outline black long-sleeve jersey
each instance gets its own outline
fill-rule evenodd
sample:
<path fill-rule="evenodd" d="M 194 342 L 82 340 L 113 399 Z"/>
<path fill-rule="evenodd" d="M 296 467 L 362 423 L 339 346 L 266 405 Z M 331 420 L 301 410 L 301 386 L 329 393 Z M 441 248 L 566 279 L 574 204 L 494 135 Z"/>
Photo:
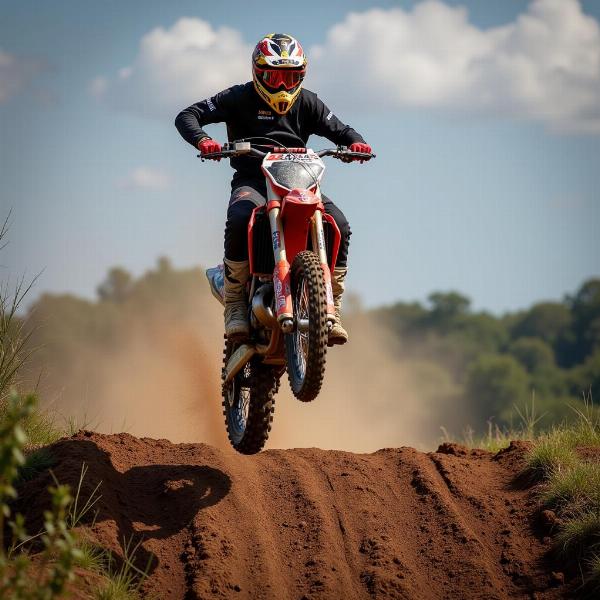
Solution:
<path fill-rule="evenodd" d="M 363 138 L 353 129 L 340 121 L 318 97 L 315 93 L 303 88 L 299 96 L 288 112 L 284 115 L 277 114 L 258 96 L 251 81 L 227 89 L 210 98 L 199 102 L 181 111 L 176 118 L 175 125 L 184 139 L 196 148 L 201 139 L 209 136 L 202 127 L 211 123 L 226 122 L 229 141 L 251 138 L 270 138 L 282 146 L 293 147 L 305 147 L 311 134 L 322 136 L 339 145 L 349 145 L 355 142 L 364 142 Z M 239 185 L 244 180 L 261 179 L 260 160 L 253 157 L 231 158 L 231 165 L 236 171 L 233 178 L 232 187 Z M 252 141 L 258 144 L 273 145 L 273 141 L 257 139 Z"/>

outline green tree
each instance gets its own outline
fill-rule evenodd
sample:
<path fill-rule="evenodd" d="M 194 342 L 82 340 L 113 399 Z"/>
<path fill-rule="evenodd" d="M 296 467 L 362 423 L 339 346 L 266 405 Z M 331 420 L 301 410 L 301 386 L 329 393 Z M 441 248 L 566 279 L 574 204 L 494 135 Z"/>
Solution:
<path fill-rule="evenodd" d="M 523 337 L 516 340 L 510 347 L 510 354 L 517 359 L 526 370 L 530 373 L 540 372 L 553 367 L 555 363 L 554 354 L 552 349 L 549 344 L 540 338 L 528 337 Z"/>
<path fill-rule="evenodd" d="M 128 297 L 132 289 L 133 279 L 130 273 L 121 267 L 113 267 L 109 272 L 105 280 L 98 286 L 97 291 L 98 297 L 103 301 L 110 301 L 118 303 L 124 302 Z"/>
<path fill-rule="evenodd" d="M 574 345 L 571 349 L 571 364 L 576 364 L 583 361 L 597 349 L 600 348 L 600 279 L 592 279 L 585 282 L 578 291 L 569 301 L 573 318 L 572 329 L 575 341 Z"/>
<path fill-rule="evenodd" d="M 584 363 L 575 367 L 570 370 L 568 378 L 571 395 L 580 397 L 584 394 L 591 392 L 592 396 L 597 402 L 600 397 L 600 348 L 594 354 L 588 357 Z"/>
<path fill-rule="evenodd" d="M 468 369 L 466 381 L 466 392 L 475 413 L 479 415 L 482 423 L 493 417 L 507 422 L 515 405 L 520 406 L 527 400 L 530 392 L 527 373 L 515 358 L 507 355 L 483 355 L 474 361 Z"/>
<path fill-rule="evenodd" d="M 430 317 L 432 322 L 441 325 L 452 321 L 457 317 L 465 315 L 469 312 L 470 304 L 470 300 L 466 297 L 456 292 L 436 292 L 431 294 L 428 298 L 431 305 Z"/>
<path fill-rule="evenodd" d="M 513 339 L 522 337 L 535 338 L 539 338 L 554 348 L 561 338 L 565 336 L 571 326 L 572 320 L 571 312 L 568 307 L 561 303 L 551 302 L 537 303 L 529 310 L 524 313 L 518 318 L 513 326 L 512 333 Z"/>

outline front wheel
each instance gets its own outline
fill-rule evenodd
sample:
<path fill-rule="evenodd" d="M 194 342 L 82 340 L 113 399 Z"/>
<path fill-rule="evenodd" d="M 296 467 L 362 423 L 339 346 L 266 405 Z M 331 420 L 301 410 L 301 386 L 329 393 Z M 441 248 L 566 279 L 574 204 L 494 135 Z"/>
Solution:
<path fill-rule="evenodd" d="M 282 372 L 273 367 L 263 364 L 253 357 L 230 382 L 223 387 L 223 412 L 229 440 L 234 449 L 243 454 L 253 454 L 259 452 L 264 446 L 268 438 L 273 418 L 275 395 L 279 386 L 279 377 Z M 238 345 L 227 340 L 224 355 L 224 361 L 225 367 L 233 352 L 237 349 Z"/>
<path fill-rule="evenodd" d="M 290 386 L 295 397 L 302 401 L 310 401 L 317 397 L 321 387 L 325 369 L 327 342 L 328 337 L 325 288 L 322 268 L 316 254 L 310 251 L 304 251 L 297 254 L 291 266 L 291 288 L 293 308 L 296 326 L 293 332 L 285 335 L 287 367 Z"/>

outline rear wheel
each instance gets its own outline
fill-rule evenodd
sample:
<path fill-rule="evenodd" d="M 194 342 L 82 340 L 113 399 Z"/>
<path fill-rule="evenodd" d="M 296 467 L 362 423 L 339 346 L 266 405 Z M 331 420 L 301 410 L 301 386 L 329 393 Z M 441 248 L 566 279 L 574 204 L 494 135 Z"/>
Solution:
<path fill-rule="evenodd" d="M 295 331 L 285 336 L 287 367 L 290 385 L 295 397 L 302 401 L 310 401 L 317 397 L 320 390 L 324 374 L 328 333 L 327 327 L 326 296 L 322 268 L 316 254 L 310 251 L 303 251 L 296 255 L 291 268 L 291 288 L 294 314 L 296 321 Z"/>
<path fill-rule="evenodd" d="M 274 409 L 274 396 L 278 389 L 280 372 L 275 368 L 264 365 L 255 358 L 249 361 L 227 385 L 223 387 L 223 404 L 226 428 L 229 440 L 234 449 L 243 454 L 253 454 L 258 452 L 264 447 L 271 429 Z M 232 353 L 238 348 L 239 345 L 227 340 L 224 353 L 224 364 L 226 365 Z"/>

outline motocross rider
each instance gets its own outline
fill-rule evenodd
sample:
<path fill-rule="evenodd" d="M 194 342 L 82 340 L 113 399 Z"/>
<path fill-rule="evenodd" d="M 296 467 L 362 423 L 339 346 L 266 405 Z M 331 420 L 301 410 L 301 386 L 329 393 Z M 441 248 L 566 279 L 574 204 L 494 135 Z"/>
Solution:
<path fill-rule="evenodd" d="M 226 122 L 229 141 L 244 139 L 268 146 L 305 147 L 311 134 L 322 135 L 337 145 L 348 146 L 351 151 L 369 153 L 372 149 L 355 130 L 341 122 L 314 93 L 301 86 L 306 73 L 307 59 L 301 46 L 295 38 L 285 34 L 269 34 L 256 45 L 252 55 L 253 81 L 226 89 L 181 111 L 174 122 L 182 137 L 200 151 L 202 155 L 219 152 L 222 146 L 206 133 L 202 127 L 211 123 Z M 225 229 L 224 258 L 225 308 L 224 315 L 226 336 L 231 340 L 241 341 L 249 337 L 248 304 L 246 290 L 249 272 L 247 229 L 253 208 L 266 204 L 266 184 L 259 159 L 245 156 L 231 158 L 231 165 L 235 170 Z M 325 212 L 333 217 L 341 233 L 341 243 L 332 279 L 336 321 L 329 333 L 328 345 L 345 343 L 349 337 L 340 320 L 341 299 L 346 275 L 350 230 L 348 222 L 341 210 L 328 198 L 322 195 Z"/>

